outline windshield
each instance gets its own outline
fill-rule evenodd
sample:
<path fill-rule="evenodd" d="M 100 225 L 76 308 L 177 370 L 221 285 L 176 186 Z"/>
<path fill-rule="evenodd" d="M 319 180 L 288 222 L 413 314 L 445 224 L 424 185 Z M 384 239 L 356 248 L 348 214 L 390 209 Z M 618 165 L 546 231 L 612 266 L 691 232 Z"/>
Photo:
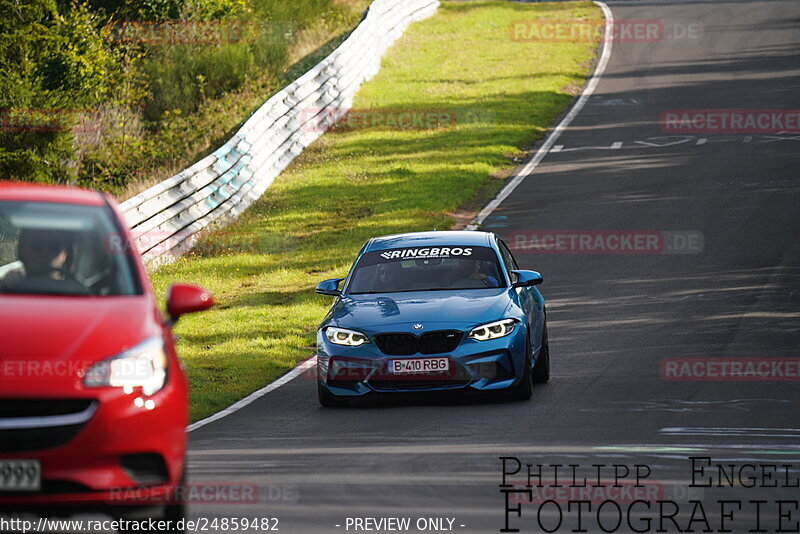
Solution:
<path fill-rule="evenodd" d="M 141 287 L 135 275 L 127 247 L 111 246 L 119 243 L 121 234 L 110 208 L 104 207 L 38 202 L 20 202 L 0 201 L 0 294 L 42 294 L 107 296 L 141 294 Z"/>
<path fill-rule="evenodd" d="M 505 286 L 496 254 L 490 247 L 446 247 L 402 248 L 371 252 L 361 256 L 355 268 L 347 292 L 351 294 L 363 294 L 416 291 L 485 289 Z"/>

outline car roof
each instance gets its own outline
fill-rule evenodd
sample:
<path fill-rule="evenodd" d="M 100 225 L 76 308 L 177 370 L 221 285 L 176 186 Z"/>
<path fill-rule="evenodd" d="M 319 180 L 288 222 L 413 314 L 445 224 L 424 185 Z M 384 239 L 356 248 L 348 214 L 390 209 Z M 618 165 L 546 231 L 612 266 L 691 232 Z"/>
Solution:
<path fill-rule="evenodd" d="M 92 205 L 100 206 L 104 205 L 104 198 L 100 192 L 69 186 L 50 185 L 7 181 L 0 181 L 0 201 L 26 201 Z"/>
<path fill-rule="evenodd" d="M 492 246 L 493 234 L 485 232 L 471 231 L 427 231 L 390 235 L 372 238 L 369 242 L 364 252 L 370 252 L 396 248 L 417 247 L 452 246 Z"/>

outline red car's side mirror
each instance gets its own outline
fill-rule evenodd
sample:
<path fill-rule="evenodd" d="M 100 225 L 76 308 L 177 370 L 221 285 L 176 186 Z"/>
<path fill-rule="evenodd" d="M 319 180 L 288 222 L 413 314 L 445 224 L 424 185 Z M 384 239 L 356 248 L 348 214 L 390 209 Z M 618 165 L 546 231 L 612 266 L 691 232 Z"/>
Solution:
<path fill-rule="evenodd" d="M 174 284 L 169 289 L 167 295 L 167 311 L 172 321 L 176 321 L 181 315 L 206 310 L 213 306 L 214 300 L 210 292 L 198 286 L 186 284 Z"/>

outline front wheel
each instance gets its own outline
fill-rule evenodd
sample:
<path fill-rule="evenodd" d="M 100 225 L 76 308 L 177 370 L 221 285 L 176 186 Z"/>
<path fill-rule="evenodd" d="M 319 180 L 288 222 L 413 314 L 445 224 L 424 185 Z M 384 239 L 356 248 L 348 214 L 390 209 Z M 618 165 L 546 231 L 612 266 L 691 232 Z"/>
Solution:
<path fill-rule="evenodd" d="M 525 359 L 523 365 L 524 366 L 523 375 L 519 384 L 512 390 L 512 400 L 525 401 L 532 399 L 532 385 L 533 383 L 531 367 L 532 359 L 532 350 L 529 338 L 526 335 L 526 350 Z"/>
<path fill-rule="evenodd" d="M 547 383 L 550 378 L 550 366 L 549 345 L 546 321 L 543 326 L 542 341 L 542 345 L 533 370 L 533 383 Z"/>

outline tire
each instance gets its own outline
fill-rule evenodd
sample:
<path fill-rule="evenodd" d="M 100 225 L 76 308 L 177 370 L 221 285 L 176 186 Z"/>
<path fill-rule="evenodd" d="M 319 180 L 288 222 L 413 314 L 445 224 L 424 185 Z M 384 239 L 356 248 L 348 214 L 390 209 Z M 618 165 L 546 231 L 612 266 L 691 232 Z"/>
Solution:
<path fill-rule="evenodd" d="M 532 348 L 528 336 L 526 336 L 526 352 L 524 364 L 524 369 L 522 378 L 519 384 L 514 387 L 511 396 L 513 400 L 522 401 L 527 401 L 531 399 L 532 395 L 532 389 L 533 381 L 531 368 L 532 352 Z"/>
<path fill-rule="evenodd" d="M 349 404 L 348 400 L 342 398 L 332 394 L 319 383 L 318 384 L 318 397 L 320 405 L 324 407 L 331 407 L 329 408 L 346 406 Z"/>
<path fill-rule="evenodd" d="M 533 369 L 533 383 L 539 384 L 548 382 L 550 378 L 550 366 L 549 343 L 546 320 L 543 326 L 542 341 L 542 345 L 535 365 Z"/>

